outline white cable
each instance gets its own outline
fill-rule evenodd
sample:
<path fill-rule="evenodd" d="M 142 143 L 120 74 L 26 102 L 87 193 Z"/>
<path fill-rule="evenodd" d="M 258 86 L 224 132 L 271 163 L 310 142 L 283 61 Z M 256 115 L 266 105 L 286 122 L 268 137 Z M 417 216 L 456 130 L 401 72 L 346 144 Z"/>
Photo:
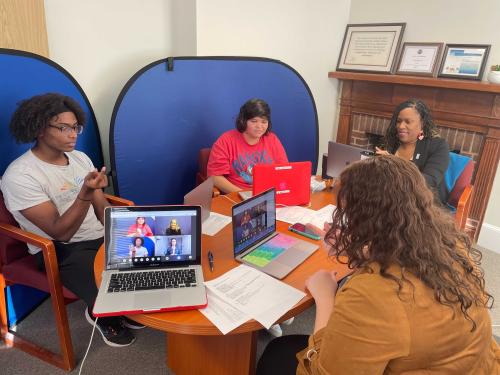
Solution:
<path fill-rule="evenodd" d="M 230 201 L 234 204 L 235 204 L 239 203 L 235 201 L 228 197 L 228 196 L 224 194 L 225 195 L 220 195 L 223 197 L 224 197 Z"/>
<path fill-rule="evenodd" d="M 94 323 L 90 339 L 86 352 L 83 359 L 82 360 L 78 374 L 78 375 L 82 375 L 81 374 L 85 360 L 90 349 L 92 342 L 96 326 L 98 318 L 96 318 L 94 322 Z"/>

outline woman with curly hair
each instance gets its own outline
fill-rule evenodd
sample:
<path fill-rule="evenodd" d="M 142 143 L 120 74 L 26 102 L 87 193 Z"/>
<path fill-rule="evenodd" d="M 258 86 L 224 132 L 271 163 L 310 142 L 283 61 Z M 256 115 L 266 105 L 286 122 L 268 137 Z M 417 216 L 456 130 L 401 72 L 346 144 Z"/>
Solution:
<path fill-rule="evenodd" d="M 493 339 L 489 310 L 493 302 L 492 296 L 486 292 L 483 272 L 480 266 L 481 253 L 473 248 L 467 235 L 457 230 L 451 216 L 435 203 L 433 195 L 415 165 L 400 158 L 389 155 L 367 159 L 350 165 L 341 173 L 337 204 L 331 228 L 325 234 L 325 241 L 330 247 L 330 255 L 338 261 L 346 263 L 356 271 L 339 290 L 334 273 L 320 270 L 306 281 L 306 286 L 316 303 L 316 317 L 313 336 L 293 335 L 274 340 L 267 348 L 259 363 L 257 374 L 267 374 L 278 368 L 283 370 L 278 373 L 317 374 L 472 374 L 476 375 L 500 374 L 500 349 Z"/>
<path fill-rule="evenodd" d="M 423 101 L 416 99 L 410 99 L 398 105 L 394 111 L 389 127 L 387 129 L 385 137 L 385 150 L 376 147 L 376 153 L 380 155 L 394 154 L 402 159 L 413 161 L 425 178 L 428 185 L 437 197 L 442 203 L 446 203 L 448 194 L 444 178 L 444 174 L 448 166 L 449 160 L 449 147 L 446 141 L 440 137 L 436 126 L 433 121 L 430 110 Z"/>

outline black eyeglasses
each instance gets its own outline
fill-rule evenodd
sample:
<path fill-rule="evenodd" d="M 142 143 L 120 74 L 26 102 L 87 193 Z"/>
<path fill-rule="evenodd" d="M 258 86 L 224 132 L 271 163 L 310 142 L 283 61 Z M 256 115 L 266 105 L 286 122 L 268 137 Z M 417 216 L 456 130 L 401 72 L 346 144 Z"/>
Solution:
<path fill-rule="evenodd" d="M 60 126 L 62 127 L 51 125 L 50 124 L 47 126 L 58 129 L 62 134 L 68 135 L 72 132 L 74 132 L 79 135 L 82 134 L 84 126 L 82 125 L 78 125 L 72 126 L 66 125 Z"/>

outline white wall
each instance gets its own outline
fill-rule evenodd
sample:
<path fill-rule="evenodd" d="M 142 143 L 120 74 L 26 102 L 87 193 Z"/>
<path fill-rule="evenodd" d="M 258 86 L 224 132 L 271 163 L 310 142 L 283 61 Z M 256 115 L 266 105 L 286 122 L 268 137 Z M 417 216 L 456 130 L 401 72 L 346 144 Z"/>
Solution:
<path fill-rule="evenodd" d="M 172 33 L 170 28 L 172 16 L 171 1 L 159 0 L 138 1 L 134 0 L 45 0 L 46 19 L 50 58 L 69 71 L 80 84 L 87 95 L 94 109 L 99 126 L 106 164 L 109 166 L 109 152 L 108 141 L 110 120 L 114 104 L 123 86 L 136 71 L 151 62 L 172 55 Z"/>
<path fill-rule="evenodd" d="M 349 23 L 407 22 L 402 42 L 434 42 L 484 44 L 492 44 L 487 65 L 500 64 L 500 34 L 498 30 L 498 26 L 500 11 L 500 2 L 496 0 L 484 0 L 472 2 L 468 0 L 421 0 L 417 2 L 406 0 L 351 0 L 351 7 Z M 484 221 L 487 225 L 483 226 L 478 243 L 483 246 L 500 251 L 500 165 L 497 170 L 495 179 Z"/>
<path fill-rule="evenodd" d="M 328 78 L 328 72 L 335 69 L 348 17 L 350 0 L 317 0 L 313 1 L 303 0 L 256 0 L 252 1 L 218 0 L 197 0 L 197 51 L 199 56 L 217 55 L 267 57 L 280 60 L 294 68 L 305 79 L 311 90 L 317 106 L 319 123 L 320 155 L 327 150 L 327 142 L 336 136 L 336 117 L 338 96 L 338 81 Z"/>

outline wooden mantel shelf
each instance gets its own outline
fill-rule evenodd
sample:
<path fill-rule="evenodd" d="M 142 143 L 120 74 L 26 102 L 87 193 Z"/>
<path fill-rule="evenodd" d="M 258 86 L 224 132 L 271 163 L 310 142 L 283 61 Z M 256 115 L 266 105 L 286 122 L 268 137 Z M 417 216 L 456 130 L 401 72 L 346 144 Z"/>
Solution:
<path fill-rule="evenodd" d="M 485 92 L 500 94 L 500 84 L 493 84 L 489 82 L 466 80 L 439 78 L 425 77 L 402 75 L 376 74 L 338 71 L 328 73 L 329 78 L 335 78 L 341 80 L 366 81 L 406 85 L 412 85 L 443 88 Z"/>

